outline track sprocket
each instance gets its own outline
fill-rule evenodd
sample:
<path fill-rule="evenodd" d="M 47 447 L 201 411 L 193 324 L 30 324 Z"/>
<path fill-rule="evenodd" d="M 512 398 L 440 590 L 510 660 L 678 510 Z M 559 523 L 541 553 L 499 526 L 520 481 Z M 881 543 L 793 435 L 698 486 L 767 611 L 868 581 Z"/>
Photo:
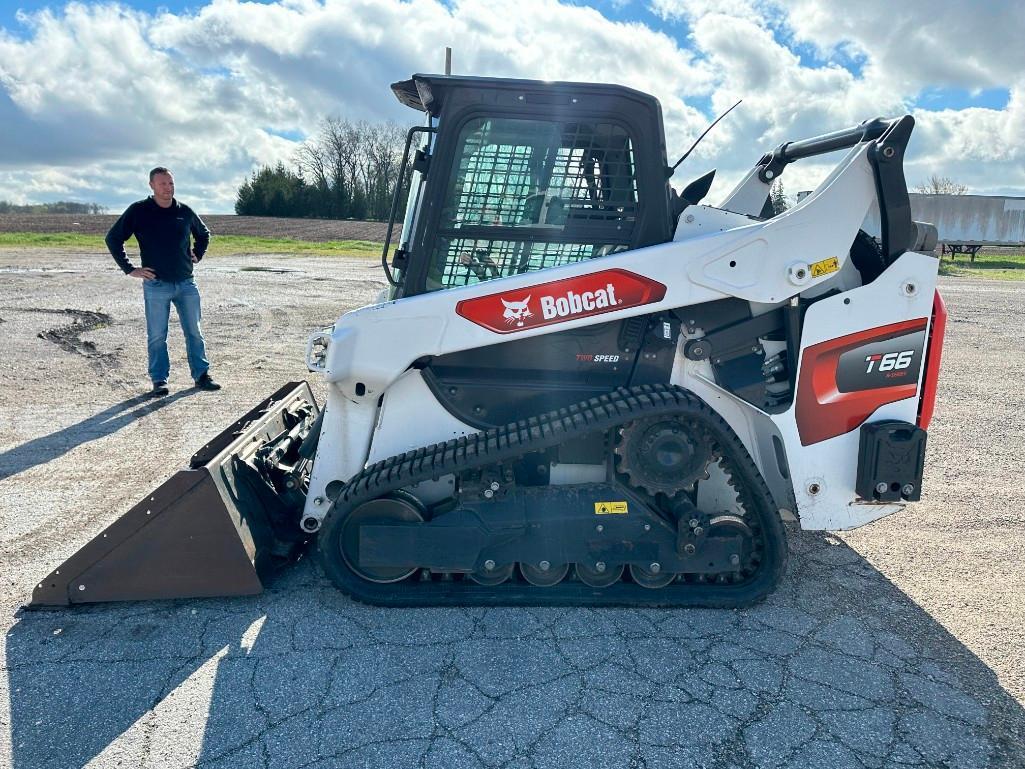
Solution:
<path fill-rule="evenodd" d="M 623 425 L 618 431 L 618 440 L 614 448 L 617 471 L 631 488 L 642 490 L 652 496 L 662 494 L 671 497 L 682 491 L 692 490 L 696 481 L 707 478 L 707 468 L 713 457 L 708 442 L 699 425 L 683 417 L 672 415 L 647 418 Z"/>

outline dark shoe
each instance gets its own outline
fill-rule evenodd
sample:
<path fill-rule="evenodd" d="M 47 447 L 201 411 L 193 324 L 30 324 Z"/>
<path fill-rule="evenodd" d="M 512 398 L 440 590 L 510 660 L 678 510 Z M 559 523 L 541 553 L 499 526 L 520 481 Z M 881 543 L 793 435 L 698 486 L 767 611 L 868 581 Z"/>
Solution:
<path fill-rule="evenodd" d="M 200 378 L 195 381 L 195 386 L 199 389 L 210 391 L 221 390 L 221 385 L 213 380 L 208 373 L 204 373 Z"/>
<path fill-rule="evenodd" d="M 166 381 L 157 381 L 153 383 L 153 387 L 151 391 L 152 396 L 156 397 L 168 395 L 169 391 Z"/>

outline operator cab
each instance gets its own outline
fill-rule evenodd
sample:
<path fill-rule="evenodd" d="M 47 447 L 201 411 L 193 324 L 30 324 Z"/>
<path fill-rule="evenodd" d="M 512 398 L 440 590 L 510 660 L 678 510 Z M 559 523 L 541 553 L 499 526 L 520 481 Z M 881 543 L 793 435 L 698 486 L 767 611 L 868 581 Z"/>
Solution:
<path fill-rule="evenodd" d="M 654 97 L 623 86 L 476 77 L 416 75 L 391 87 L 401 103 L 426 113 L 426 125 L 410 129 L 406 157 L 414 140 L 423 145 L 415 155 L 404 222 L 390 270 L 385 269 L 393 286 L 392 297 L 409 296 L 587 260 L 624 250 L 665 242 L 672 239 L 674 221 L 660 104 Z"/>

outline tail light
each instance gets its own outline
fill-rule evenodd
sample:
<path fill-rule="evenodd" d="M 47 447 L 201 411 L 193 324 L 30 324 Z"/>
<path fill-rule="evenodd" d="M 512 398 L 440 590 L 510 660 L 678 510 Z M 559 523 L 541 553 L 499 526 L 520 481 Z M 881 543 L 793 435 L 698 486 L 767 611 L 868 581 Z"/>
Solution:
<path fill-rule="evenodd" d="M 934 296 L 933 308 L 926 353 L 925 370 L 919 406 L 918 421 L 918 426 L 924 429 L 928 428 L 934 411 L 947 316 L 947 312 L 941 295 L 937 289 Z"/>

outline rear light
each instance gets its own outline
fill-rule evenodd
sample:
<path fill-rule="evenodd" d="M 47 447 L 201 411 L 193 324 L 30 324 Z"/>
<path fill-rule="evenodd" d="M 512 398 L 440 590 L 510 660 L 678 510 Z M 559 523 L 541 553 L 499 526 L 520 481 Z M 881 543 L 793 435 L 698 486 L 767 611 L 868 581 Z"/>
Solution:
<path fill-rule="evenodd" d="M 918 426 L 924 429 L 928 428 L 934 411 L 947 316 L 947 312 L 941 295 L 937 289 L 934 296 L 933 308 L 925 361 L 925 373 L 922 386 L 918 417 Z"/>

